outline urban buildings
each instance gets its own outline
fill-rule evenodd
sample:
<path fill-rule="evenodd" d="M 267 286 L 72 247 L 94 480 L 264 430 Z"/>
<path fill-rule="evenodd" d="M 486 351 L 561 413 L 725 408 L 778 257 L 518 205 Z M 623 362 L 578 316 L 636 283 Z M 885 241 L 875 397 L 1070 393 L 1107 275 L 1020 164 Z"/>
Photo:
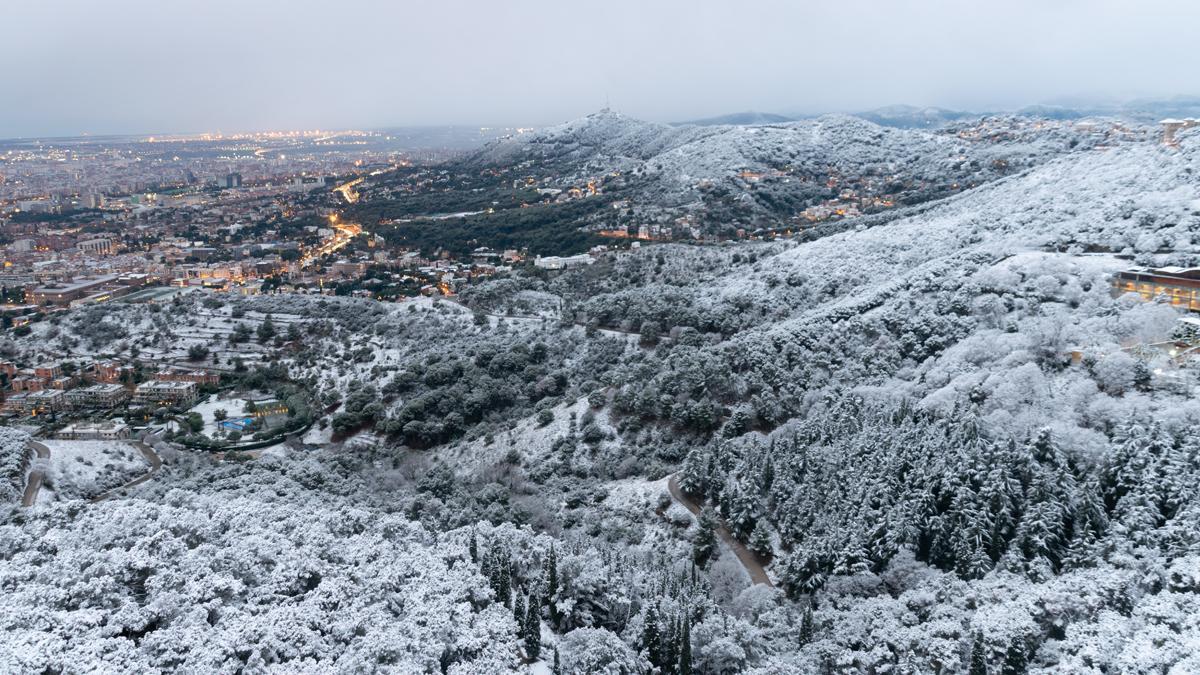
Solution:
<path fill-rule="evenodd" d="M 157 406 L 180 407 L 192 404 L 196 399 L 198 390 L 195 382 L 160 381 L 156 380 L 142 383 L 136 388 L 133 398 L 134 403 L 145 406 Z"/>
<path fill-rule="evenodd" d="M 119 384 L 106 384 L 102 383 L 70 390 L 67 394 L 67 398 L 73 408 L 96 408 L 111 409 L 128 400 L 130 395 L 126 388 Z"/>
<path fill-rule="evenodd" d="M 539 256 L 535 258 L 534 263 L 535 267 L 547 270 L 561 270 L 567 268 L 593 264 L 595 260 L 590 254 L 580 254 L 572 256 Z"/>
<path fill-rule="evenodd" d="M 1168 118 L 1160 121 L 1163 131 L 1162 141 L 1164 145 L 1173 146 L 1177 144 L 1176 134 L 1181 130 L 1191 128 L 1200 125 L 1200 119 L 1192 118 L 1177 119 L 1173 118 Z"/>
<path fill-rule="evenodd" d="M 1132 292 L 1137 294 L 1147 301 L 1160 297 L 1166 297 L 1171 304 L 1193 311 L 1200 311 L 1200 268 L 1165 267 L 1156 269 L 1144 268 L 1135 268 L 1115 274 L 1112 283 L 1115 291 L 1121 293 Z"/>

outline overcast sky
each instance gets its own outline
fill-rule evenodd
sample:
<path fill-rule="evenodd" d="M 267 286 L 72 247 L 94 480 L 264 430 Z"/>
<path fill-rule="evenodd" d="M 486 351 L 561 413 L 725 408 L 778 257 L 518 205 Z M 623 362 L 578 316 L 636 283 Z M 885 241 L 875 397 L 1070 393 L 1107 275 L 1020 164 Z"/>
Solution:
<path fill-rule="evenodd" d="M 613 0 L 598 3 L 555 0 L 391 0 L 4 0 L 0 15 L 0 137 L 58 134 L 373 127 L 414 124 L 537 125 L 563 121 L 603 107 L 607 98 L 615 109 L 647 120 L 672 121 L 746 110 L 774 112 L 852 111 L 896 103 L 988 110 L 1077 96 L 1125 98 L 1200 93 L 1200 3 L 1193 0 L 958 0 L 717 1 Z"/>

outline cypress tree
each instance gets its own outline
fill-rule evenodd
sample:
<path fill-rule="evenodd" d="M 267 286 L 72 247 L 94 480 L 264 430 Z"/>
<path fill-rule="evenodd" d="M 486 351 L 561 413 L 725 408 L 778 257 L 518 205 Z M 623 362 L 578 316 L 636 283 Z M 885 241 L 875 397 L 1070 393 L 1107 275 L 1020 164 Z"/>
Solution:
<path fill-rule="evenodd" d="M 526 621 L 524 601 L 522 595 L 518 593 L 514 597 L 512 605 L 513 616 L 518 629 L 518 637 L 523 637 L 524 626 Z"/>
<path fill-rule="evenodd" d="M 642 648 L 647 652 L 649 661 L 655 666 L 661 667 L 662 644 L 658 616 L 653 605 L 647 607 L 641 639 Z"/>
<path fill-rule="evenodd" d="M 552 671 L 553 675 L 561 675 L 561 671 L 560 658 L 559 651 L 557 646 L 554 646 Z"/>
<path fill-rule="evenodd" d="M 498 550 L 494 550 L 490 579 L 498 601 L 508 606 L 511 599 L 511 560 L 507 554 Z"/>
<path fill-rule="evenodd" d="M 667 628 L 667 632 L 663 640 L 663 650 L 661 671 L 665 675 L 670 675 L 676 672 L 678 664 L 678 651 L 680 636 L 679 621 L 678 617 L 671 620 Z"/>
<path fill-rule="evenodd" d="M 472 562 L 478 562 L 478 551 L 476 534 L 474 530 L 472 530 L 469 542 L 469 552 Z"/>
<path fill-rule="evenodd" d="M 485 560 L 486 562 L 484 570 L 488 578 L 489 583 L 493 590 L 497 600 L 502 602 L 500 585 L 499 562 L 496 552 L 493 550 Z"/>
<path fill-rule="evenodd" d="M 683 623 L 680 639 L 679 656 L 679 664 L 678 671 L 679 675 L 692 675 L 692 661 L 690 639 L 690 622 L 685 619 Z"/>
<path fill-rule="evenodd" d="M 801 621 L 800 634 L 800 644 L 807 644 L 812 641 L 814 634 L 814 622 L 811 607 L 806 607 Z"/>
<path fill-rule="evenodd" d="M 981 634 L 976 634 L 972 646 L 969 666 L 968 675 L 988 675 L 985 645 Z"/>
<path fill-rule="evenodd" d="M 553 544 L 552 544 L 544 564 L 544 574 L 546 582 L 544 602 L 548 605 L 551 621 L 556 623 L 557 619 L 556 596 L 558 588 L 557 558 L 556 551 Z"/>
<path fill-rule="evenodd" d="M 1002 675 L 1024 675 L 1027 671 L 1027 655 L 1025 642 L 1020 636 L 1016 636 L 1011 641 L 1006 652 L 1004 663 L 1002 669 Z"/>
<path fill-rule="evenodd" d="M 531 595 L 528 602 L 527 612 L 524 618 L 524 643 L 527 656 L 531 659 L 537 659 L 540 655 L 541 639 L 540 607 L 535 597 Z"/>

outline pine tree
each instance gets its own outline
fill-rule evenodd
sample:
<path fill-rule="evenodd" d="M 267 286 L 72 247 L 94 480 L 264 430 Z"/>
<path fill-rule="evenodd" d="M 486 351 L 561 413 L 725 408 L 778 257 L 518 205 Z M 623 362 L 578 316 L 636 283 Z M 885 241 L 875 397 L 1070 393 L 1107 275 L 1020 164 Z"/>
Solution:
<path fill-rule="evenodd" d="M 1027 657 L 1025 641 L 1019 636 L 1015 636 L 1011 641 L 1006 652 L 1005 658 L 1002 669 L 1002 675 L 1024 675 L 1027 671 Z"/>
<path fill-rule="evenodd" d="M 988 675 L 986 647 L 981 634 L 976 634 L 972 646 L 969 666 L 968 675 Z"/>
<path fill-rule="evenodd" d="M 765 559 L 771 555 L 772 551 L 772 546 L 770 532 L 765 522 L 765 519 L 759 519 L 754 528 L 751 534 L 748 545 L 749 549 L 760 557 Z"/>
<path fill-rule="evenodd" d="M 700 495 L 707 493 L 709 474 L 709 463 L 711 456 L 705 451 L 695 447 L 689 454 L 678 477 L 679 486 L 685 494 Z"/>
<path fill-rule="evenodd" d="M 740 472 L 729 477 L 723 500 L 727 517 L 726 522 L 728 526 L 740 540 L 746 541 L 756 525 L 762 511 L 759 495 L 761 489 L 756 486 L 752 489 L 748 484 L 752 481 L 744 480 L 741 476 L 750 474 Z"/>
<path fill-rule="evenodd" d="M 706 506 L 701 512 L 698 523 L 698 532 L 693 542 L 693 559 L 697 565 L 704 566 L 712 556 L 716 549 L 716 535 L 717 519 L 711 507 Z"/>
<path fill-rule="evenodd" d="M 686 618 L 683 623 L 680 638 L 678 675 L 692 675 L 692 660 L 690 638 L 690 623 Z"/>
<path fill-rule="evenodd" d="M 526 653 L 529 659 L 536 659 L 540 656 L 541 640 L 540 606 L 534 595 L 529 597 L 527 613 L 524 618 L 524 641 Z"/>
<path fill-rule="evenodd" d="M 259 341 L 265 343 L 275 336 L 276 332 L 270 313 L 268 314 L 260 325 L 257 330 L 257 334 Z"/>
<path fill-rule="evenodd" d="M 1065 555 L 1065 562 L 1068 567 L 1074 568 L 1088 566 L 1095 562 L 1098 542 L 1107 531 L 1109 522 L 1104 503 L 1099 482 L 1093 479 L 1081 484 L 1077 492 L 1072 527 L 1072 539 Z"/>

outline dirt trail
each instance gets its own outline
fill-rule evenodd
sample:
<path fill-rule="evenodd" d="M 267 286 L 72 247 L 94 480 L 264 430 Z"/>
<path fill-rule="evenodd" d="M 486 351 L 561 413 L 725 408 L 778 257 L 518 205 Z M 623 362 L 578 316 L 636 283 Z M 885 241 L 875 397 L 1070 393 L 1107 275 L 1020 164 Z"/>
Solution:
<path fill-rule="evenodd" d="M 150 465 L 151 469 L 145 474 L 120 486 L 105 492 L 91 499 L 93 503 L 107 499 L 119 492 L 139 485 L 147 481 L 151 478 L 161 469 L 162 461 L 155 451 L 147 444 L 141 441 L 134 441 L 133 443 L 138 449 Z"/>
<path fill-rule="evenodd" d="M 774 586 L 757 556 L 736 539 L 724 524 L 720 523 L 716 529 L 718 536 L 734 553 L 751 578 L 753 584 L 765 584 L 769 586 Z M 690 499 L 683 493 L 678 484 L 677 477 L 673 474 L 668 481 L 668 488 L 672 497 L 692 513 L 698 516 L 701 510 L 700 505 Z"/>
<path fill-rule="evenodd" d="M 29 474 L 28 481 L 22 499 L 22 507 L 29 507 L 34 504 L 44 479 L 44 470 L 40 468 L 36 467 Z M 44 444 L 31 440 L 27 443 L 35 452 L 38 460 L 48 460 L 50 456 L 50 451 Z"/>

